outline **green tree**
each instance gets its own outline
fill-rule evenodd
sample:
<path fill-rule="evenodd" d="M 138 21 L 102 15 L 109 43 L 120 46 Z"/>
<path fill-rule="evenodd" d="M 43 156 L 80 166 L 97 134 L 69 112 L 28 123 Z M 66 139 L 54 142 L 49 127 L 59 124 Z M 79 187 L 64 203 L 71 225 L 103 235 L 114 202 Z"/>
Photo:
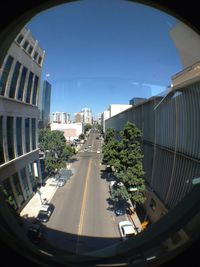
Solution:
<path fill-rule="evenodd" d="M 84 140 L 85 139 L 85 135 L 84 134 L 80 134 L 79 136 L 79 140 Z"/>
<path fill-rule="evenodd" d="M 62 132 L 60 131 L 50 131 L 50 129 L 41 129 L 39 133 L 39 144 L 40 150 L 44 152 L 45 154 L 45 167 L 49 172 L 53 172 L 60 169 L 60 168 L 65 167 L 66 162 L 70 156 L 74 154 L 74 152 L 70 145 L 66 145 L 66 141 L 64 136 Z"/>
<path fill-rule="evenodd" d="M 143 193 L 145 188 L 143 178 L 144 174 L 142 161 L 143 157 L 141 150 L 141 141 L 142 133 L 133 123 L 127 122 L 123 128 L 119 135 L 119 141 L 114 140 L 114 136 L 117 135 L 113 133 L 113 129 L 109 130 L 109 134 L 106 138 L 105 147 L 103 150 L 103 158 L 108 159 L 108 162 L 114 167 L 116 179 L 118 183 L 123 183 L 124 187 L 122 186 L 114 188 L 111 198 L 115 201 L 121 197 L 123 200 L 126 195 L 126 199 L 130 198 L 136 203 L 143 203 L 145 200 Z"/>
<path fill-rule="evenodd" d="M 88 133 L 86 132 L 89 131 L 92 127 L 92 125 L 88 123 L 84 125 L 84 134 Z"/>
<path fill-rule="evenodd" d="M 109 143 L 111 140 L 111 142 L 115 140 L 115 130 L 112 128 L 108 128 L 105 133 L 105 141 L 104 139 L 105 144 Z"/>
<path fill-rule="evenodd" d="M 101 125 L 97 122 L 96 125 L 96 129 L 102 134 L 103 133 L 103 129 Z"/>
<path fill-rule="evenodd" d="M 103 156 L 103 161 L 111 165 L 112 165 L 112 161 L 116 159 L 117 157 L 117 153 L 116 149 L 117 147 L 117 143 L 115 139 L 115 133 L 114 129 L 110 128 L 108 130 L 107 128 L 105 135 L 105 139 L 104 144 L 102 148 Z"/>

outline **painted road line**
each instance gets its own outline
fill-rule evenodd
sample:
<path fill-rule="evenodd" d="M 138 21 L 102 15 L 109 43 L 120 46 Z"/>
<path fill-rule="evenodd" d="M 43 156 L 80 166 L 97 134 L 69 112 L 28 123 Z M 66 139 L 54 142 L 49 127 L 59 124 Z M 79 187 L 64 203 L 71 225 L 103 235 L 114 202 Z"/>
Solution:
<path fill-rule="evenodd" d="M 86 204 L 87 192 L 88 185 L 88 181 L 91 169 L 91 165 L 92 161 L 90 160 L 89 162 L 86 178 L 84 191 L 83 196 L 81 210 L 80 215 L 80 219 L 78 228 L 78 232 L 77 235 L 78 235 L 76 247 L 76 253 L 78 253 L 78 248 L 80 235 L 82 234 L 83 226 L 84 216 Z"/>

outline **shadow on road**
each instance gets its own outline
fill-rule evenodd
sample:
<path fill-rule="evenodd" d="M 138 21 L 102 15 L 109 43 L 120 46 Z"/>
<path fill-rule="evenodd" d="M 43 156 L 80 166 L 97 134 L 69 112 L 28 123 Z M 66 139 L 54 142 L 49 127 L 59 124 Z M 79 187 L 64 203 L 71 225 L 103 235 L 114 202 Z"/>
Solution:
<path fill-rule="evenodd" d="M 35 221 L 35 218 L 29 217 L 23 216 L 25 217 L 21 217 L 21 226 L 25 234 L 31 243 L 35 244 L 39 249 L 53 255 L 61 256 L 64 255 L 76 255 L 97 250 L 107 247 L 120 242 L 120 238 L 112 238 L 85 236 L 77 236 L 79 235 L 64 232 L 54 229 L 49 228 L 45 223 L 39 223 Z M 38 243 L 36 243 L 30 240 L 27 235 L 29 227 L 36 224 L 35 223 L 41 226 L 42 231 L 42 235 Z"/>

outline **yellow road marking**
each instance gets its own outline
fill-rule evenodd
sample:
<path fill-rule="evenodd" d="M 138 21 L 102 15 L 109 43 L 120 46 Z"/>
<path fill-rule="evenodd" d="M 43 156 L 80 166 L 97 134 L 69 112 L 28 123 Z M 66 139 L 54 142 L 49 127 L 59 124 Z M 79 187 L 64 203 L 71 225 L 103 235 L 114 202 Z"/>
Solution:
<path fill-rule="evenodd" d="M 85 186 L 83 196 L 81 210 L 80 215 L 80 219 L 78 229 L 78 237 L 77 241 L 76 252 L 78 252 L 78 249 L 79 237 L 82 233 L 83 225 L 84 216 L 86 204 L 87 192 L 88 185 L 88 181 L 91 169 L 91 162 L 92 162 L 90 159 L 87 172 L 86 177 Z"/>

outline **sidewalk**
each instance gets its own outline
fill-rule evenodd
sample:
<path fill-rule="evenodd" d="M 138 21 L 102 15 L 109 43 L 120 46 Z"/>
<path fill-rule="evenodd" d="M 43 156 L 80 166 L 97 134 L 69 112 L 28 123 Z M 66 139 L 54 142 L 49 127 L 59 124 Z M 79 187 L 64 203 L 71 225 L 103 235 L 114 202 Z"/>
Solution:
<path fill-rule="evenodd" d="M 45 198 L 47 202 L 50 202 L 58 187 L 59 186 L 54 186 L 50 185 L 54 179 L 55 178 L 50 178 L 46 180 L 45 186 L 42 186 L 35 194 L 27 204 L 22 211 L 21 210 L 20 216 L 24 217 L 36 217 L 41 207 L 42 203 L 46 202 L 44 200 Z"/>
<path fill-rule="evenodd" d="M 136 212 L 132 213 L 134 214 L 128 215 L 130 214 L 127 215 L 130 221 L 132 221 L 132 222 L 134 226 L 137 230 L 138 233 L 140 233 L 142 229 L 141 223 L 138 217 Z"/>

